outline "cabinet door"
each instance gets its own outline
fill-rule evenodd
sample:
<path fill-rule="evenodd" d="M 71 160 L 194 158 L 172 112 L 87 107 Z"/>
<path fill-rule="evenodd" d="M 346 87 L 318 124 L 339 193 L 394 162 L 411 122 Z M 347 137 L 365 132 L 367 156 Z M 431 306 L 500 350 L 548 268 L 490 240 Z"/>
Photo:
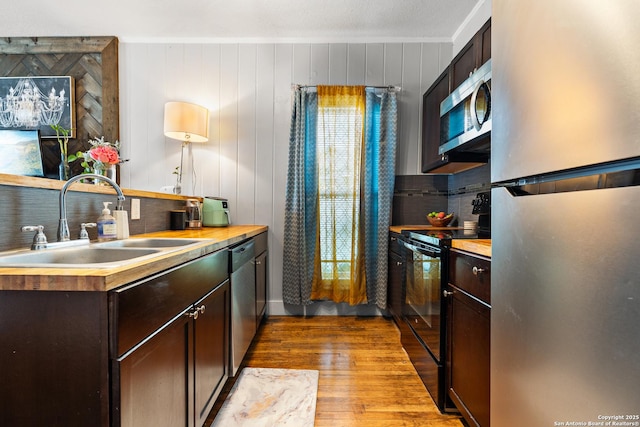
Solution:
<path fill-rule="evenodd" d="M 469 296 L 453 286 L 449 286 L 448 290 L 453 293 L 449 300 L 448 327 L 448 346 L 449 350 L 447 361 L 448 383 L 448 394 L 467 422 L 471 426 L 489 426 L 490 414 L 490 307 Z"/>
<path fill-rule="evenodd" d="M 456 56 L 450 65 L 451 79 L 451 88 L 452 90 L 460 86 L 461 83 L 464 82 L 477 67 L 477 54 L 475 41 L 477 37 L 474 37 Z"/>
<path fill-rule="evenodd" d="M 402 303 L 404 299 L 404 262 L 402 256 L 396 252 L 390 250 L 388 253 L 388 282 L 387 305 L 388 310 L 395 320 L 396 323 L 401 321 L 402 311 Z M 391 237 L 391 239 L 398 239 L 395 237 Z"/>
<path fill-rule="evenodd" d="M 193 405 L 188 392 L 190 384 L 191 337 L 192 331 L 190 318 L 185 313 L 167 325 L 150 339 L 115 361 L 113 370 L 115 378 L 120 384 L 120 394 L 114 398 L 114 426 L 129 427 L 149 426 L 162 427 L 193 426 Z"/>
<path fill-rule="evenodd" d="M 257 256 L 255 260 L 256 278 L 256 301 L 257 327 L 259 326 L 265 313 L 266 309 L 268 274 L 267 264 L 268 260 L 266 251 Z"/>
<path fill-rule="evenodd" d="M 456 88 L 469 77 L 470 73 L 479 67 L 491 58 L 491 22 L 489 19 L 483 26 L 455 57 L 452 61 L 450 66 L 451 88 L 452 90 Z"/>
<path fill-rule="evenodd" d="M 440 104 L 449 95 L 449 76 L 448 71 L 444 71 L 427 91 L 423 97 L 422 139 L 422 172 L 426 173 L 434 169 L 447 163 L 439 153 L 440 137 Z"/>
<path fill-rule="evenodd" d="M 193 320 L 194 336 L 194 354 L 195 426 L 199 427 L 203 425 L 228 377 L 229 332 L 230 308 L 230 294 L 229 281 L 227 281 L 195 304 L 195 310 L 198 310 L 198 316 Z"/>

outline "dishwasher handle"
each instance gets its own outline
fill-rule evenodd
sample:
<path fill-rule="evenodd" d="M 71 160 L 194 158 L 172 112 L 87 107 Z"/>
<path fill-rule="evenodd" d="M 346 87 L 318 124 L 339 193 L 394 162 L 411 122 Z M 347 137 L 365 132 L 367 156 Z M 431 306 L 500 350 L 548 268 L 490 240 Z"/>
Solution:
<path fill-rule="evenodd" d="M 255 256 L 255 243 L 253 239 L 249 241 L 236 246 L 229 248 L 230 253 L 231 273 L 235 272 L 246 263 L 254 260 Z"/>

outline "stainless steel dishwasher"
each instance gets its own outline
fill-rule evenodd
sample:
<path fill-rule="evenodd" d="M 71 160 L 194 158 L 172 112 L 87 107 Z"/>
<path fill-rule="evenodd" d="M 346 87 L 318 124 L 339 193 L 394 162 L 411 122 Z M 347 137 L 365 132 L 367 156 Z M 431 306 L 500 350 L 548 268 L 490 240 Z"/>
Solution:
<path fill-rule="evenodd" d="M 254 242 L 252 238 L 250 241 L 242 243 L 229 249 L 230 253 L 231 319 L 231 354 L 230 361 L 231 375 L 235 376 L 246 352 L 256 332 L 256 303 L 255 280 L 255 268 L 254 263 L 255 253 Z"/>

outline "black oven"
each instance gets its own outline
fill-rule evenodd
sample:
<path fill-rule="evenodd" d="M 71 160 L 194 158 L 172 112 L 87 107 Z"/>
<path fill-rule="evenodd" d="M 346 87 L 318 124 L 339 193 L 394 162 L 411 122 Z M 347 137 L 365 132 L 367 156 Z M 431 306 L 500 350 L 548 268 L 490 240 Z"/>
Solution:
<path fill-rule="evenodd" d="M 446 377 L 445 373 L 446 351 L 447 299 L 442 296 L 448 282 L 449 260 L 449 251 L 452 239 L 472 239 L 489 237 L 484 233 L 454 228 L 430 229 L 420 230 L 403 230 L 406 264 L 404 296 L 402 310 L 402 321 L 400 326 L 402 343 L 414 366 L 437 406 L 441 412 L 458 412 L 446 392 Z"/>
<path fill-rule="evenodd" d="M 446 286 L 448 266 L 448 248 L 436 237 L 433 243 L 426 242 L 426 235 L 419 232 L 408 231 L 402 233 L 406 236 L 404 244 L 406 252 L 405 288 L 402 315 L 401 339 L 404 348 L 437 406 L 442 412 L 457 411 L 446 394 L 444 365 L 446 359 L 445 332 L 446 322 L 446 309 L 442 293 Z"/>
<path fill-rule="evenodd" d="M 404 247 L 405 271 L 405 281 L 402 291 L 401 318 L 398 322 L 402 344 L 410 359 L 437 406 L 441 412 L 458 412 L 453 403 L 448 396 L 445 371 L 447 342 L 446 320 L 448 299 L 443 296 L 448 282 L 449 262 L 449 253 L 453 239 L 490 239 L 490 218 L 491 204 L 489 191 L 476 194 L 476 199 L 472 201 L 474 215 L 478 215 L 478 227 L 475 231 L 452 227 L 416 229 L 407 229 L 402 231 L 402 243 Z"/>

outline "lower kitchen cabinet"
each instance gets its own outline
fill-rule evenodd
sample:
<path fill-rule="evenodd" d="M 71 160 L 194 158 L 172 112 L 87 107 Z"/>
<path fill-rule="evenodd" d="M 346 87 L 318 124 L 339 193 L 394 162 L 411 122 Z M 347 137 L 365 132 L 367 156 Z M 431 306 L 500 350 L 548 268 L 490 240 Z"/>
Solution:
<path fill-rule="evenodd" d="M 228 376 L 230 297 L 228 274 L 228 251 L 221 251 L 191 262 L 169 271 L 114 291 L 110 294 L 110 306 L 113 332 L 112 337 L 112 426 L 133 427 L 144 425 L 163 426 L 192 426 L 199 427 L 203 424 Z"/>
<path fill-rule="evenodd" d="M 229 285 L 226 280 L 222 285 L 212 291 L 195 305 L 195 309 L 200 309 L 199 316 L 193 321 L 194 333 L 193 339 L 194 349 L 194 397 L 196 426 L 203 425 L 228 377 L 229 338 L 230 300 L 230 290 Z"/>
<path fill-rule="evenodd" d="M 446 293 L 449 299 L 448 306 L 448 352 L 446 368 L 447 374 L 448 394 L 466 421 L 471 426 L 489 427 L 490 421 L 490 259 L 461 251 L 454 250 L 450 251 L 450 267 L 449 282 Z"/>
<path fill-rule="evenodd" d="M 390 232 L 389 237 L 388 266 L 387 308 L 387 309 L 398 325 L 402 320 L 402 309 L 405 293 L 404 287 L 405 273 L 402 240 L 402 235 L 394 232 Z"/>
<path fill-rule="evenodd" d="M 0 404 L 0 426 L 114 427 L 131 426 L 201 427 L 228 377 L 230 302 L 228 251 L 221 250 L 108 292 L 86 291 L 3 291 L 0 300 Z"/>

